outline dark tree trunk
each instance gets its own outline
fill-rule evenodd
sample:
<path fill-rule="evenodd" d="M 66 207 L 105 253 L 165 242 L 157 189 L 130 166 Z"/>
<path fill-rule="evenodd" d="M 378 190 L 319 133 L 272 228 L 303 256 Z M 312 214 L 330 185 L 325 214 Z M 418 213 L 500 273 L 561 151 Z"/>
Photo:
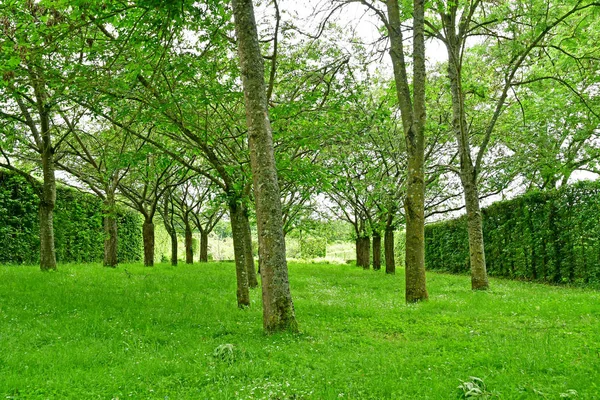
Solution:
<path fill-rule="evenodd" d="M 407 192 L 405 201 L 406 229 L 406 246 L 405 265 L 406 283 L 405 294 L 407 303 L 422 301 L 428 299 L 426 284 L 424 252 L 424 198 L 425 186 L 424 163 L 424 133 L 426 117 L 425 100 L 425 62 L 424 39 L 424 0 L 414 0 L 413 5 L 413 93 L 412 100 L 404 56 L 403 39 L 398 0 L 387 0 L 388 20 L 388 30 L 390 41 L 390 54 L 392 59 L 397 95 L 401 113 L 408 157 L 407 186 Z"/>
<path fill-rule="evenodd" d="M 154 266 L 154 254 L 155 240 L 154 225 L 152 220 L 145 219 L 143 225 L 143 234 L 144 256 L 144 266 L 150 267 Z"/>
<path fill-rule="evenodd" d="M 200 256 L 199 261 L 202 262 L 208 262 L 208 234 L 205 232 L 201 232 L 200 237 Z"/>
<path fill-rule="evenodd" d="M 174 231 L 169 233 L 171 245 L 171 265 L 173 266 L 177 266 L 178 264 L 178 240 L 177 235 Z"/>
<path fill-rule="evenodd" d="M 54 240 L 53 219 L 53 215 L 56 199 L 56 190 L 55 171 L 52 148 L 49 130 L 49 122 L 48 115 L 44 113 L 41 116 L 42 130 L 43 134 L 42 141 L 42 152 L 41 156 L 42 160 L 43 182 L 40 199 L 39 217 L 40 221 L 40 269 L 44 271 L 57 269 L 56 257 Z"/>
<path fill-rule="evenodd" d="M 250 305 L 247 271 L 245 263 L 245 240 L 244 242 L 245 229 L 243 221 L 243 208 L 233 200 L 229 204 L 230 216 L 230 221 L 232 230 L 237 283 L 237 300 L 239 309 Z"/>
<path fill-rule="evenodd" d="M 185 244 L 186 260 L 186 264 L 193 264 L 193 238 L 191 226 L 190 227 L 189 221 L 185 220 Z"/>
<path fill-rule="evenodd" d="M 281 198 L 277 177 L 271 128 L 268 114 L 263 59 L 258 38 L 252 0 L 233 0 L 233 10 L 244 95 L 254 193 L 256 201 L 256 210 L 261 267 L 263 310 L 263 327 L 266 332 L 283 331 L 297 331 L 298 327 L 289 286 L 282 215 Z"/>
<path fill-rule="evenodd" d="M 358 237 L 358 247 L 357 262 L 357 266 L 361 267 L 364 269 L 370 269 L 370 239 L 368 236 Z"/>
<path fill-rule="evenodd" d="M 252 242 L 251 229 L 247 213 L 247 209 L 244 207 L 244 217 L 243 221 L 244 225 L 244 234 L 245 262 L 247 270 L 248 284 L 250 288 L 254 288 L 258 287 L 258 283 L 254 261 Z"/>
<path fill-rule="evenodd" d="M 169 191 L 166 196 L 164 203 L 163 212 L 163 220 L 165 228 L 170 238 L 171 246 L 171 266 L 178 266 L 178 242 L 177 233 L 173 221 L 173 210 L 168 206 L 172 205 L 171 192 Z"/>
<path fill-rule="evenodd" d="M 384 244 L 385 250 L 385 254 L 386 274 L 395 274 L 395 263 L 394 240 L 394 233 L 393 228 L 389 227 L 385 231 Z"/>
<path fill-rule="evenodd" d="M 117 257 L 118 240 L 117 231 L 116 206 L 113 194 L 107 194 L 107 198 L 104 202 L 104 231 L 105 235 L 104 246 L 104 260 L 103 262 L 104 266 L 115 268 L 118 262 Z"/>
<path fill-rule="evenodd" d="M 376 270 L 380 270 L 381 268 L 381 238 L 380 233 L 376 232 L 373 235 L 372 239 L 373 253 L 373 269 Z"/>

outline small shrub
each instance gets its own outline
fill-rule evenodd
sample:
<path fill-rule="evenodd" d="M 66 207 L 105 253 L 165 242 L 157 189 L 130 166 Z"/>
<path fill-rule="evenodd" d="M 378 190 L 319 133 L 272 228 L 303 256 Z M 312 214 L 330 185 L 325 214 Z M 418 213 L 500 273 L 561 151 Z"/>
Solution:
<path fill-rule="evenodd" d="M 484 381 L 480 378 L 471 376 L 468 381 L 461 381 L 461 384 L 457 388 L 460 392 L 459 398 L 464 399 L 478 398 L 487 399 L 491 397 L 492 393 L 488 392 Z"/>
<path fill-rule="evenodd" d="M 234 345 L 228 343 L 217 346 L 213 352 L 213 357 L 221 361 L 229 363 L 233 363 L 235 358 L 234 349 Z"/>

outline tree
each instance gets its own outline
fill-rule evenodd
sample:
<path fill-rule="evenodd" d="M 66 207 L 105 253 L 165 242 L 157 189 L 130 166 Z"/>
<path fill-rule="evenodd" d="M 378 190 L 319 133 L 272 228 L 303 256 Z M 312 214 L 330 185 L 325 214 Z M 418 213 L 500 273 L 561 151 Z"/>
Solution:
<path fill-rule="evenodd" d="M 413 71 L 412 96 L 408 80 L 407 67 L 404 54 L 401 15 L 398 0 L 387 0 L 387 20 L 384 15 L 380 14 L 386 26 L 390 41 L 390 54 L 392 61 L 396 90 L 405 138 L 407 153 L 407 187 L 405 203 L 406 233 L 406 251 L 405 260 L 406 282 L 405 294 L 407 302 L 411 303 L 429 299 L 426 287 L 424 252 L 425 192 L 425 124 L 426 120 L 425 101 L 425 55 L 424 32 L 424 0 L 413 0 Z"/>
<path fill-rule="evenodd" d="M 71 22 L 65 12 L 53 4 L 41 4 L 36 1 L 3 3 L 0 10 L 3 27 L 0 39 L 1 74 L 0 95 L 0 118 L 4 120 L 0 148 L 3 158 L 0 167 L 12 170 L 25 177 L 34 188 L 39 197 L 40 241 L 40 270 L 57 270 L 54 243 L 53 215 L 56 199 L 55 163 L 64 139 L 70 132 L 61 117 L 72 113 L 65 102 L 66 83 L 72 78 L 74 67 L 78 63 L 77 50 L 82 44 L 79 40 L 65 40 L 58 42 L 58 38 L 68 36 L 81 28 Z M 39 170 L 42 177 L 41 186 L 32 174 L 34 169 Z M 77 111 L 71 116 L 76 118 Z"/>
<path fill-rule="evenodd" d="M 535 49 L 546 47 L 547 36 L 559 25 L 567 22 L 570 17 L 599 4 L 578 0 L 565 5 L 554 4 L 550 1 L 531 4 L 518 2 L 514 4 L 489 4 L 476 0 L 459 2 L 437 2 L 435 6 L 439 17 L 439 24 L 428 22 L 431 34 L 443 42 L 446 47 L 449 59 L 447 73 L 451 89 L 453 118 L 452 129 L 456 138 L 460 162 L 460 177 L 463 188 L 467 213 L 470 255 L 472 290 L 486 290 L 489 286 L 486 269 L 481 212 L 479 202 L 478 182 L 484 158 L 488 150 L 499 119 L 506 110 L 510 92 L 518 81 L 519 72 L 525 73 L 535 60 L 531 57 Z M 473 125 L 467 123 L 467 110 L 465 99 L 467 93 L 482 94 L 481 86 L 476 84 L 471 74 L 468 78 L 464 75 L 468 38 L 476 34 L 488 37 L 490 44 L 486 47 L 501 61 L 501 68 L 505 71 L 502 81 L 498 83 L 491 107 L 482 108 L 484 113 L 491 108 L 481 127 L 482 137 L 475 147 L 472 141 Z M 489 58 L 481 55 L 477 60 Z"/>
<path fill-rule="evenodd" d="M 281 204 L 269 117 L 264 76 L 264 65 L 259 45 L 253 6 L 251 0 L 233 0 L 233 8 L 245 103 L 251 164 L 253 176 L 261 267 L 263 307 L 263 326 L 266 332 L 282 331 L 286 330 L 297 331 L 298 328 L 289 286 L 284 237 L 283 233 Z"/>
<path fill-rule="evenodd" d="M 166 191 L 181 184 L 189 179 L 189 175 L 175 161 L 156 151 L 151 146 L 143 144 L 131 157 L 132 165 L 127 176 L 119 182 L 119 190 L 126 204 L 140 213 L 144 219 L 143 225 L 144 265 L 148 267 L 154 266 L 154 255 L 155 237 L 154 218 L 161 200 Z"/>

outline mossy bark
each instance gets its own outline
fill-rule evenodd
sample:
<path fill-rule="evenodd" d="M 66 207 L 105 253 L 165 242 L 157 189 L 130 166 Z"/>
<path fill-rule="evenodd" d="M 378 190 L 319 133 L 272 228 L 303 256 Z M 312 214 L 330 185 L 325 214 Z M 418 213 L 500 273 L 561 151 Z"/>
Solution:
<path fill-rule="evenodd" d="M 449 59 L 447 68 L 452 100 L 452 126 L 457 141 L 460 160 L 460 176 L 463 189 L 467 215 L 472 290 L 487 290 L 489 286 L 486 268 L 482 220 L 477 184 L 478 172 L 472 158 L 469 138 L 470 134 L 466 118 L 461 74 L 462 62 L 461 52 L 463 45 L 463 37 L 457 33 L 456 18 L 456 12 L 441 15 L 447 37 L 445 43 Z"/>
<path fill-rule="evenodd" d="M 392 61 L 397 96 L 402 120 L 407 152 L 407 192 L 404 205 L 406 219 L 405 290 L 406 302 L 410 303 L 427 300 L 428 296 L 426 285 L 424 251 L 424 201 L 425 185 L 424 150 L 425 140 L 424 136 L 426 116 L 425 99 L 425 80 L 426 74 L 425 63 L 424 26 L 424 0 L 413 0 L 413 66 L 412 95 L 409 83 L 404 53 L 404 47 L 399 5 L 398 0 L 387 0 L 388 24 L 388 32 L 390 40 L 390 54 Z"/>
<path fill-rule="evenodd" d="M 297 331 L 298 327 L 289 286 L 281 203 L 281 195 L 278 184 L 271 128 L 268 113 L 263 59 L 259 43 L 252 0 L 234 0 L 232 4 L 244 95 L 254 193 L 256 201 L 256 211 L 262 283 L 263 317 L 263 327 L 267 333 L 278 331 Z"/>

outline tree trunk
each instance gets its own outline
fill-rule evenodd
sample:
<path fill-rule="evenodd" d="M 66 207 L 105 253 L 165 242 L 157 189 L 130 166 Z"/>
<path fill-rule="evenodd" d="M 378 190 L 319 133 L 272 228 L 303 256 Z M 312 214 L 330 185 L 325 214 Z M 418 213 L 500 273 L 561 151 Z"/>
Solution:
<path fill-rule="evenodd" d="M 373 269 L 376 270 L 380 270 L 381 268 L 381 238 L 380 233 L 376 232 L 374 233 L 373 234 L 372 240 L 373 252 Z"/>
<path fill-rule="evenodd" d="M 200 237 L 200 252 L 199 261 L 202 262 L 208 262 L 208 234 L 205 232 L 201 232 Z"/>
<path fill-rule="evenodd" d="M 454 133 L 457 141 L 460 158 L 460 176 L 464 192 L 468 226 L 472 290 L 484 290 L 489 288 L 485 260 L 484 241 L 482 227 L 482 220 L 477 187 L 477 171 L 471 156 L 469 133 L 464 106 L 464 98 L 461 73 L 462 65 L 462 58 L 460 54 L 462 50 L 462 39 L 457 36 L 455 14 L 442 14 L 442 20 L 446 28 L 447 39 L 445 42 L 449 58 L 447 71 L 451 89 L 453 118 L 452 123 Z"/>
<path fill-rule="evenodd" d="M 463 177 L 461 173 L 461 180 L 463 184 L 466 208 L 467 215 L 469 246 L 472 290 L 485 290 L 489 289 L 489 284 L 486 267 L 482 222 L 482 218 L 477 187 L 475 182 L 467 176 Z"/>
<path fill-rule="evenodd" d="M 173 231 L 169 233 L 171 245 L 171 265 L 173 266 L 177 266 L 178 264 L 178 240 L 177 235 L 175 231 Z"/>
<path fill-rule="evenodd" d="M 143 225 L 143 234 L 144 256 L 144 266 L 150 267 L 154 267 L 154 254 L 155 240 L 154 225 L 152 221 L 145 219 Z"/>
<path fill-rule="evenodd" d="M 244 243 L 245 228 L 243 222 L 243 208 L 233 200 L 231 200 L 229 205 L 230 215 L 230 220 L 232 231 L 237 283 L 237 301 L 239 309 L 250 305 L 247 272 L 245 261 L 245 241 Z"/>
<path fill-rule="evenodd" d="M 384 241 L 385 253 L 386 274 L 395 274 L 395 264 L 394 241 L 394 233 L 393 228 L 387 227 L 385 231 Z"/>
<path fill-rule="evenodd" d="M 271 128 L 268 113 L 263 61 L 258 38 L 252 0 L 233 0 L 233 10 L 244 95 L 254 193 L 256 201 L 256 210 L 261 267 L 263 310 L 263 327 L 266 332 L 283 331 L 297 331 L 298 327 L 289 286 L 282 215 L 281 198 L 277 177 Z"/>
<path fill-rule="evenodd" d="M 39 210 L 40 228 L 40 269 L 44 271 L 57 269 L 56 257 L 54 240 L 53 219 L 53 215 L 56 199 L 56 186 L 53 155 L 53 151 L 50 138 L 48 115 L 41 115 L 43 136 L 42 151 L 43 186 L 40 195 L 40 206 Z"/>
<path fill-rule="evenodd" d="M 370 269 L 370 238 L 367 236 L 363 236 L 358 238 L 358 243 L 357 266 L 361 267 L 364 269 Z"/>
<path fill-rule="evenodd" d="M 53 219 L 53 205 L 46 200 L 42 200 L 40 203 L 39 219 L 40 217 L 40 268 L 42 271 L 53 270 L 57 269 L 54 244 Z"/>
<path fill-rule="evenodd" d="M 188 220 L 185 221 L 185 246 L 186 260 L 186 264 L 193 264 L 193 239 L 192 230 Z"/>
<path fill-rule="evenodd" d="M 244 207 L 244 217 L 243 221 L 244 225 L 244 234 L 245 262 L 247 270 L 248 284 L 250 288 L 254 288 L 258 287 L 258 283 L 256 273 L 253 254 L 252 242 L 251 229 L 249 221 L 246 207 Z"/>
<path fill-rule="evenodd" d="M 405 201 L 406 229 L 406 248 L 405 263 L 406 285 L 405 290 L 406 302 L 411 303 L 428 299 L 425 274 L 424 245 L 424 198 L 425 186 L 424 163 L 424 133 L 426 117 L 425 102 L 425 62 L 424 39 L 424 0 L 414 0 L 413 5 L 413 90 L 414 94 L 412 100 L 404 56 L 402 31 L 398 0 L 387 0 L 388 17 L 389 21 L 390 53 L 392 60 L 398 100 L 401 113 L 408 155 L 407 192 Z"/>
<path fill-rule="evenodd" d="M 108 193 L 104 203 L 104 231 L 105 235 L 104 246 L 104 255 L 103 266 L 115 268 L 118 262 L 117 257 L 118 240 L 117 233 L 116 206 L 114 196 L 114 194 Z"/>

